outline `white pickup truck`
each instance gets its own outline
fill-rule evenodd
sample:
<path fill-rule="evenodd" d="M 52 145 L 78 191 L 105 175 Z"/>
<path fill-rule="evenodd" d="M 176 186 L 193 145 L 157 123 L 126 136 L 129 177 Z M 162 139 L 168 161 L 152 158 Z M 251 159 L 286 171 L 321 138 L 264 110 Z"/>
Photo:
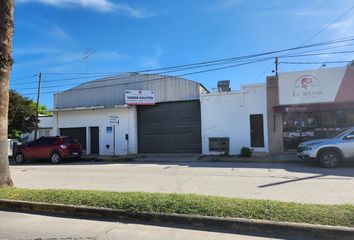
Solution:
<path fill-rule="evenodd" d="M 21 144 L 19 140 L 17 139 L 8 139 L 8 156 L 11 157 L 12 157 L 13 153 L 13 149 L 14 143 L 17 143 L 18 145 Z"/>

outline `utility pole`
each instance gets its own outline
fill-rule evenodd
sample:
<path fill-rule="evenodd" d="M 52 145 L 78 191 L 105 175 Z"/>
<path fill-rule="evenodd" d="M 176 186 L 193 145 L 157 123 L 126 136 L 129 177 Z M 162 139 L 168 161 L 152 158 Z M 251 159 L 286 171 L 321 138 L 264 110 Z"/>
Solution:
<path fill-rule="evenodd" d="M 38 139 L 37 138 L 38 127 L 39 117 L 39 110 L 40 94 L 41 85 L 42 79 L 42 75 L 40 71 L 39 75 L 38 88 L 37 98 L 36 109 L 36 124 L 34 136 L 34 140 Z"/>
<path fill-rule="evenodd" d="M 277 56 L 275 59 L 275 74 L 277 78 L 278 76 L 278 69 L 279 61 Z"/>

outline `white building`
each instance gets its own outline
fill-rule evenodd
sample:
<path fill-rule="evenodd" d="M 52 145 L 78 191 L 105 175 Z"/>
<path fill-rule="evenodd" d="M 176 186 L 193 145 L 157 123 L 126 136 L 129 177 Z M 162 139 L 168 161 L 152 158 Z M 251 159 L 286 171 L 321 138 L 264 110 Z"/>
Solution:
<path fill-rule="evenodd" d="M 135 106 L 119 106 L 115 107 L 92 107 L 81 109 L 65 109 L 55 112 L 53 122 L 55 131 L 55 135 L 69 135 L 78 138 L 86 153 L 105 155 L 127 155 L 137 153 L 137 125 L 136 116 L 137 112 Z M 111 117 L 118 117 L 117 123 L 112 124 Z"/>
<path fill-rule="evenodd" d="M 54 134 L 53 129 L 53 117 L 51 116 L 42 115 L 38 117 L 39 121 L 38 126 L 37 138 L 44 136 L 51 136 Z M 33 131 L 29 133 L 25 133 L 21 135 L 21 139 L 22 139 L 26 142 L 34 140 L 34 131 Z"/>
<path fill-rule="evenodd" d="M 246 147 L 250 148 L 255 152 L 268 152 L 267 108 L 266 95 L 266 84 L 242 85 L 240 91 L 225 92 L 209 93 L 201 95 L 200 102 L 201 102 L 202 132 L 202 150 L 203 154 L 221 154 L 227 152 L 231 155 L 239 154 L 242 147 Z"/>
<path fill-rule="evenodd" d="M 141 153 L 201 153 L 201 140 L 200 95 L 208 92 L 201 84 L 188 80 L 175 77 L 150 74 L 130 74 L 99 79 L 84 84 L 54 95 L 53 130 L 54 135 L 65 135 L 74 137 L 82 144 L 85 154 L 114 155 L 121 155 Z M 134 102 L 135 96 L 140 100 Z"/>

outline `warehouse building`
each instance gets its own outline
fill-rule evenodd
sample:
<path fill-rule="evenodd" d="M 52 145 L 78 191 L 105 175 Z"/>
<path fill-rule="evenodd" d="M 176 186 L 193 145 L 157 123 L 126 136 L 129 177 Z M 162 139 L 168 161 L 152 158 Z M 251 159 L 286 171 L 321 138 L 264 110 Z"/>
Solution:
<path fill-rule="evenodd" d="M 148 74 L 138 74 L 134 73 L 125 75 L 103 78 L 83 84 L 66 91 L 54 95 L 53 132 L 58 135 L 68 135 L 77 138 L 82 145 L 86 154 L 113 155 L 120 155 L 142 153 L 201 153 L 201 126 L 200 95 L 208 92 L 206 88 L 196 82 L 176 77 Z"/>

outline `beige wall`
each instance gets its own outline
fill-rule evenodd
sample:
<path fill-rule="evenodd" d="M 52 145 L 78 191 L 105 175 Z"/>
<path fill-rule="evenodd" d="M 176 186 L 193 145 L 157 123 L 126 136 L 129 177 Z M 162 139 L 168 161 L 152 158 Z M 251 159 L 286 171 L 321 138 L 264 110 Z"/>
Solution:
<path fill-rule="evenodd" d="M 284 152 L 283 145 L 283 140 L 282 136 L 283 132 L 282 123 L 282 113 L 274 113 L 273 106 L 279 105 L 278 79 L 279 78 L 275 76 L 267 77 L 266 89 L 267 91 L 267 100 L 268 134 L 268 145 L 270 154 L 276 154 Z"/>

